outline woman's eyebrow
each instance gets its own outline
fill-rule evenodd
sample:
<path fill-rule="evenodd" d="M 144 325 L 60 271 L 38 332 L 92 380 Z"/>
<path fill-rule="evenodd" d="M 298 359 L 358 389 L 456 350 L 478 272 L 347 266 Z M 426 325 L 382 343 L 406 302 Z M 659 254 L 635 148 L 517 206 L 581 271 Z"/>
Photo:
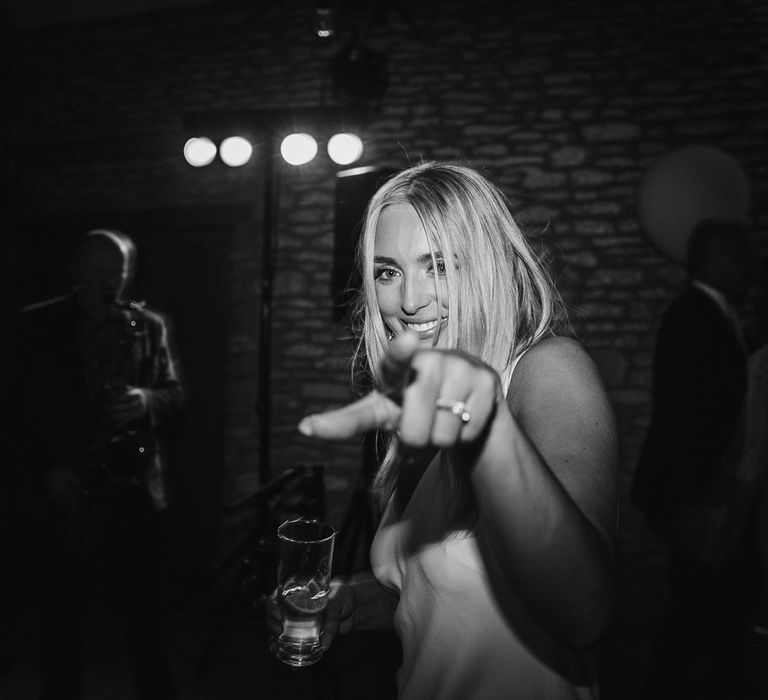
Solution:
<path fill-rule="evenodd" d="M 398 265 L 397 261 L 393 258 L 386 256 L 376 255 L 372 261 L 376 264 L 387 264 Z M 420 265 L 424 265 L 432 262 L 433 258 L 430 253 L 426 253 L 421 255 L 416 259 L 416 263 Z M 442 260 L 443 258 L 442 253 L 436 252 L 434 256 L 435 260 Z"/>
<path fill-rule="evenodd" d="M 374 263 L 385 264 L 390 264 L 395 265 L 397 264 L 394 258 L 392 258 L 385 256 L 374 256 Z"/>
<path fill-rule="evenodd" d="M 417 258 L 417 264 L 428 264 L 432 262 L 433 258 L 432 254 L 428 253 L 422 255 Z M 434 260 L 442 260 L 443 258 L 442 253 L 435 251 L 434 256 Z"/>

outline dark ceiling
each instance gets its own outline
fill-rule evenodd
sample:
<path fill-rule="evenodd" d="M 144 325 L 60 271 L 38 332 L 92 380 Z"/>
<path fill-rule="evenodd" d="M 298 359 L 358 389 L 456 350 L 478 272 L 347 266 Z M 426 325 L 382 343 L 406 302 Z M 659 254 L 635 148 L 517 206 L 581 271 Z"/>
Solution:
<path fill-rule="evenodd" d="M 167 8 L 210 3 L 213 0 L 2 0 L 2 5 L 11 23 L 17 26 L 36 26 L 55 23 L 97 19 L 137 14 Z"/>

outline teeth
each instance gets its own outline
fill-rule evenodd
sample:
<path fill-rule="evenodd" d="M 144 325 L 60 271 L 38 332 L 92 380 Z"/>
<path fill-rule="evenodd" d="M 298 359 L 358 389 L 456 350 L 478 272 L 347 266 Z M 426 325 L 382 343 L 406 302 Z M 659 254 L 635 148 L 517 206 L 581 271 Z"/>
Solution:
<path fill-rule="evenodd" d="M 432 321 L 424 323 L 405 323 L 406 327 L 412 330 L 419 332 L 425 332 L 430 331 L 435 329 L 437 325 L 437 321 Z"/>

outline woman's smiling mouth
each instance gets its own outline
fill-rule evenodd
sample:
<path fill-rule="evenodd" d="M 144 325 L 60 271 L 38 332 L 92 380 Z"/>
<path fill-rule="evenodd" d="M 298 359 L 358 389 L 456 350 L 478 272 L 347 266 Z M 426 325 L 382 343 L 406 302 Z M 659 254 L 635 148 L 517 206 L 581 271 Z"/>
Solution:
<path fill-rule="evenodd" d="M 419 323 L 413 322 L 402 321 L 403 326 L 408 330 L 423 334 L 428 334 L 434 331 L 438 326 L 438 319 L 432 319 L 434 320 Z M 447 321 L 447 317 L 440 320 L 441 325 Z"/>

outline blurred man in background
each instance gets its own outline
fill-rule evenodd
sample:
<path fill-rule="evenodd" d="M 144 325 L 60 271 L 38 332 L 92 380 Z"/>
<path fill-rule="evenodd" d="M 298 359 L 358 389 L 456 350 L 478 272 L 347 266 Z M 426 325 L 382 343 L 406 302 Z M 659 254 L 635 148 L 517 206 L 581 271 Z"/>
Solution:
<path fill-rule="evenodd" d="M 185 396 L 167 319 L 126 296 L 135 271 L 136 250 L 131 238 L 117 231 L 101 229 L 88 232 L 79 244 L 73 264 L 73 292 L 22 309 L 18 320 L 9 393 L 15 428 L 13 469 L 19 509 L 31 532 L 28 556 L 35 566 L 35 595 L 39 606 L 40 699 L 81 697 L 89 614 L 96 608 L 117 613 L 122 620 L 129 662 L 139 699 L 175 697 L 165 645 L 165 551 L 164 512 L 169 504 L 164 479 L 163 438 L 181 416 Z"/>
<path fill-rule="evenodd" d="M 747 384 L 747 352 L 736 311 L 750 290 L 750 249 L 744 227 L 736 221 L 712 219 L 697 224 L 687 246 L 688 285 L 665 311 L 656 338 L 652 414 L 630 495 L 654 529 L 668 544 L 669 584 L 668 608 L 650 661 L 647 697 L 656 699 L 688 697 L 736 700 L 741 697 L 738 683 L 745 678 L 746 642 L 757 581 L 756 558 L 748 532 L 757 494 L 752 478 L 741 471 L 742 421 Z"/>

